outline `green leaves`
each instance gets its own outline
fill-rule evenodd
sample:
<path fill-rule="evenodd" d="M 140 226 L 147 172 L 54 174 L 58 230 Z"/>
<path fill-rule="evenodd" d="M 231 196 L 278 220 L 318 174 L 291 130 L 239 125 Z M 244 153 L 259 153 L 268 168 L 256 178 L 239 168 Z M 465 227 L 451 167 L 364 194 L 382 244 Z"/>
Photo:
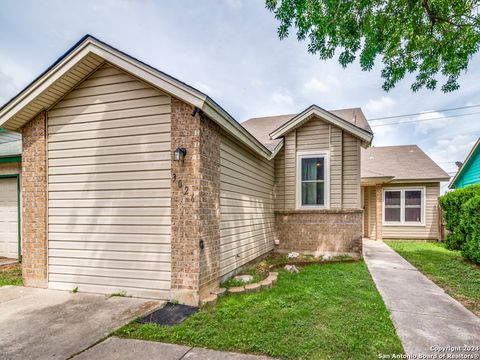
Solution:
<path fill-rule="evenodd" d="M 281 40 L 288 36 L 290 29 L 295 28 L 298 41 L 309 40 L 308 51 L 319 56 L 323 60 L 332 58 L 337 52 L 339 63 L 345 67 L 359 57 L 361 69 L 367 71 L 372 69 L 378 57 L 383 64 L 381 75 L 384 80 L 383 88 L 386 92 L 391 89 L 409 73 L 416 73 L 416 78 L 410 89 L 417 91 L 423 88 L 435 89 L 440 81 L 442 92 L 449 92 L 459 89 L 458 78 L 467 69 L 470 58 L 479 50 L 480 36 L 480 20 L 479 9 L 480 1 L 476 0 L 347 0 L 266 0 L 266 8 L 274 13 L 279 22 L 278 35 Z"/>

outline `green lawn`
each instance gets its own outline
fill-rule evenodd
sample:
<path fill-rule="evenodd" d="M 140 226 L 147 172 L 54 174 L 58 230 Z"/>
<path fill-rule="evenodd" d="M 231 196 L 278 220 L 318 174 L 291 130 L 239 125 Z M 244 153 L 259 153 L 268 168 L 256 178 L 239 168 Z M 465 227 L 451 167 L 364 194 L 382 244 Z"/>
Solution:
<path fill-rule="evenodd" d="M 248 295 L 228 295 L 220 299 L 216 306 L 202 310 L 180 325 L 172 327 L 165 327 L 149 324 L 132 323 L 118 330 L 114 335 L 134 338 L 177 343 L 214 349 L 263 354 L 288 359 L 368 359 L 377 358 L 378 354 L 404 353 L 394 329 L 388 311 L 378 293 L 364 262 L 314 265 L 303 268 L 299 274 L 292 274 L 281 270 L 277 284 L 271 289 Z"/>
<path fill-rule="evenodd" d="M 429 242 L 397 241 L 388 241 L 388 245 L 396 251 L 439 286 L 443 288 L 450 295 L 462 303 L 473 312 L 480 316 L 480 267 L 463 259 L 459 252 L 447 250 L 442 243 Z"/>
<path fill-rule="evenodd" d="M 16 264 L 14 265 L 0 266 L 0 286 L 13 285 L 17 285 L 19 286 L 23 284 L 20 264 Z"/>

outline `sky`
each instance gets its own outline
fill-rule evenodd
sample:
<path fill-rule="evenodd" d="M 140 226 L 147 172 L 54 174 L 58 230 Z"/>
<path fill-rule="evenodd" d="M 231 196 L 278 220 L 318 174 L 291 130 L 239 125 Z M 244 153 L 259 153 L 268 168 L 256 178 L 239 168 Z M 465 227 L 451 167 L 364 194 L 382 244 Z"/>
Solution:
<path fill-rule="evenodd" d="M 413 77 L 406 78 L 388 93 L 382 90 L 381 62 L 371 72 L 362 72 L 357 62 L 343 70 L 336 58 L 326 62 L 307 52 L 307 43 L 297 41 L 294 34 L 285 40 L 279 40 L 277 33 L 278 22 L 266 8 L 263 0 L 180 0 L 176 1 L 130 0 L 103 0 L 89 1 L 47 0 L 41 1 L 1 0 L 0 8 L 0 105 L 6 102 L 44 70 L 84 35 L 88 33 L 133 56 L 191 85 L 209 95 L 240 122 L 255 117 L 300 112 L 313 103 L 328 110 L 355 107 L 361 107 L 368 119 L 422 112 L 430 112 L 422 115 L 389 120 L 371 121 L 374 134 L 373 146 L 416 144 L 450 174 L 456 171 L 455 161 L 463 161 L 480 134 L 480 107 L 448 112 L 437 110 L 476 105 L 480 105 L 480 56 L 472 58 L 469 69 L 460 79 L 460 90 L 445 95 L 440 89 L 411 92 L 410 87 Z M 382 124 L 404 122 L 418 119 L 435 119 L 427 121 L 389 125 Z M 472 114 L 467 116 L 448 117 L 461 114 Z"/>

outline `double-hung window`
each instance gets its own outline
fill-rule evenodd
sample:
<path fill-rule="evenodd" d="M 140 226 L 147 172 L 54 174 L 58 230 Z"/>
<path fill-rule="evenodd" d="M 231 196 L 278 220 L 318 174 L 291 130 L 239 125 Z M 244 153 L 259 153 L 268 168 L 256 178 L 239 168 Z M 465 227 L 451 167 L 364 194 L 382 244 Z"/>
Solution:
<path fill-rule="evenodd" d="M 299 153 L 297 160 L 297 208 L 323 208 L 328 207 L 328 158 L 327 153 L 311 154 L 305 154 Z"/>
<path fill-rule="evenodd" d="M 424 189 L 386 189 L 384 192 L 384 215 L 383 219 L 385 225 L 394 225 L 398 224 L 411 225 L 423 225 L 424 221 Z"/>

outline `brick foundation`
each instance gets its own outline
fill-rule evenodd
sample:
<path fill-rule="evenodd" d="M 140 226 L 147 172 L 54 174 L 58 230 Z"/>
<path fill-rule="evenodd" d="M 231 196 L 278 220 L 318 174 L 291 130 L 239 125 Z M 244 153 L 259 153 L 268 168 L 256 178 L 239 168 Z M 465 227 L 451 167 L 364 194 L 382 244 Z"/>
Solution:
<path fill-rule="evenodd" d="M 46 117 L 45 113 L 41 113 L 25 125 L 22 130 L 23 143 L 22 160 L 22 176 L 21 180 L 22 198 L 22 272 L 25 286 L 42 287 L 47 287 L 47 226 L 46 222 L 47 210 L 47 184 L 46 161 Z"/>
<path fill-rule="evenodd" d="M 281 252 L 296 251 L 302 253 L 316 255 L 331 255 L 348 254 L 354 256 L 361 256 L 362 250 L 362 210 L 299 210 L 297 211 L 279 211 L 275 212 L 275 228 L 277 238 L 280 242 L 278 249 Z"/>
<path fill-rule="evenodd" d="M 220 236 L 219 232 L 220 216 L 219 212 L 220 194 L 220 128 L 210 120 L 206 118 L 202 120 L 199 115 L 192 116 L 194 108 L 172 97 L 171 139 L 172 161 L 172 201 L 171 205 L 172 223 L 171 257 L 172 263 L 171 283 L 172 297 L 186 304 L 197 305 L 201 296 L 208 294 L 209 289 L 218 286 Z M 183 162 L 173 161 L 173 153 L 177 147 L 186 148 L 187 153 Z M 204 241 L 204 250 L 200 249 L 200 240 Z"/>

